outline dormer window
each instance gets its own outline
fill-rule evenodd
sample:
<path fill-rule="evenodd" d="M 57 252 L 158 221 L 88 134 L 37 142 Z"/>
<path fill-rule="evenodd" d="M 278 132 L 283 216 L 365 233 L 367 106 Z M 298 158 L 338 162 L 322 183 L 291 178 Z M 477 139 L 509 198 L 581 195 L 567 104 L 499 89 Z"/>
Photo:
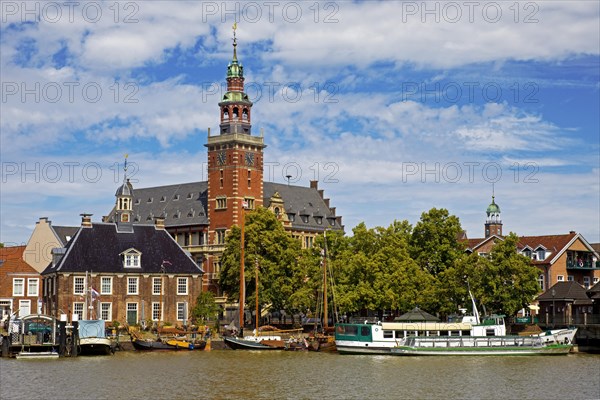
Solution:
<path fill-rule="evenodd" d="M 317 224 L 321 225 L 322 223 L 323 217 L 319 216 L 316 216 L 314 217 Z"/>
<path fill-rule="evenodd" d="M 189 193 L 187 196 L 187 198 L 188 200 L 193 199 L 193 193 Z"/>
<path fill-rule="evenodd" d="M 537 259 L 540 260 L 540 261 L 545 259 L 546 257 L 546 249 L 543 248 L 543 247 L 539 247 L 536 249 L 537 255 Z"/>
<path fill-rule="evenodd" d="M 160 200 L 160 202 L 165 202 L 166 201 L 166 197 L 164 196 L 162 196 Z"/>
<path fill-rule="evenodd" d="M 136 199 L 135 202 L 136 205 L 140 204 L 140 199 Z"/>
<path fill-rule="evenodd" d="M 287 214 L 289 222 L 294 222 L 295 220 L 295 213 L 289 213 Z"/>
<path fill-rule="evenodd" d="M 120 254 L 122 258 L 123 262 L 123 268 L 141 268 L 141 252 L 133 248 L 131 248 Z"/>
<path fill-rule="evenodd" d="M 532 254 L 531 250 L 528 248 L 527 248 L 523 250 L 522 254 L 527 257 L 530 258 L 531 258 Z"/>
<path fill-rule="evenodd" d="M 307 215 L 301 215 L 302 222 L 307 223 L 308 223 L 309 216 Z"/>
<path fill-rule="evenodd" d="M 153 198 L 148 198 L 147 203 L 152 203 L 153 202 Z"/>
<path fill-rule="evenodd" d="M 174 195 L 173 200 L 175 200 L 175 201 L 179 200 L 180 196 L 181 195 L 178 194 Z"/>

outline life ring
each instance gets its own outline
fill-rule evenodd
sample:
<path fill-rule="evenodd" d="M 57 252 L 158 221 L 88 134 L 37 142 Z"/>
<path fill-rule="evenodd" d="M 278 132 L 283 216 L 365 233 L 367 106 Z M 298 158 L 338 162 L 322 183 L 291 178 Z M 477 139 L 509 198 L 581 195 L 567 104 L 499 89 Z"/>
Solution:
<path fill-rule="evenodd" d="M 580 261 L 578 263 L 579 267 L 583 267 L 584 264 L 582 260 L 578 260 Z"/>
<path fill-rule="evenodd" d="M 564 340 L 564 344 L 569 344 L 569 338 L 565 338 Z"/>

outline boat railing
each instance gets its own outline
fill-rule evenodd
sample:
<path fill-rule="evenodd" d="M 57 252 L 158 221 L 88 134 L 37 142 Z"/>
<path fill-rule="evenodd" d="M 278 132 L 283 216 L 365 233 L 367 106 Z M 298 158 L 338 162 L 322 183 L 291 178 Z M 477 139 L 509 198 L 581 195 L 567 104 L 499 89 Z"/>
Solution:
<path fill-rule="evenodd" d="M 460 347 L 543 347 L 543 342 L 540 337 L 522 336 L 506 336 L 502 337 L 494 336 L 474 336 L 442 337 L 410 336 L 405 339 L 403 345 L 410 347 L 439 347 L 443 348 Z"/>

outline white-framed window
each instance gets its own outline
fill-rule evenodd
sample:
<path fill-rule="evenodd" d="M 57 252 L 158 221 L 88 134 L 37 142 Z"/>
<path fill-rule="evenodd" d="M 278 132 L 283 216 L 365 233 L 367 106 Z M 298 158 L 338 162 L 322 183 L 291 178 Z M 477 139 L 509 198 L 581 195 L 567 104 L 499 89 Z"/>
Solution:
<path fill-rule="evenodd" d="M 187 295 L 188 293 L 188 278 L 183 278 L 179 277 L 177 281 L 177 295 Z"/>
<path fill-rule="evenodd" d="M 157 321 L 161 320 L 162 309 L 161 304 L 160 302 L 152 302 L 152 319 L 153 321 Z"/>
<path fill-rule="evenodd" d="M 562 275 L 558 275 L 557 277 L 557 281 L 560 282 L 564 281 L 564 276 Z"/>
<path fill-rule="evenodd" d="M 133 248 L 131 248 L 121 253 L 123 264 L 123 268 L 141 268 L 141 252 Z"/>
<path fill-rule="evenodd" d="M 19 306 L 18 313 L 19 317 L 24 317 L 30 314 L 31 314 L 31 300 L 19 300 Z"/>
<path fill-rule="evenodd" d="M 545 282 L 544 275 L 542 274 L 540 274 L 537 280 L 541 291 L 545 291 Z"/>
<path fill-rule="evenodd" d="M 101 277 L 101 279 L 100 294 L 107 295 L 111 295 L 112 293 L 112 286 L 113 278 L 111 277 Z"/>
<path fill-rule="evenodd" d="M 162 278 L 158 277 L 154 277 L 152 283 L 153 281 L 152 288 L 152 294 L 155 295 L 160 295 L 162 290 Z"/>
<path fill-rule="evenodd" d="M 589 276 L 585 276 L 584 278 L 583 276 L 583 284 L 586 289 L 589 289 L 590 285 L 590 278 Z"/>
<path fill-rule="evenodd" d="M 75 276 L 73 279 L 73 293 L 77 295 L 84 295 L 85 293 L 85 288 L 86 284 L 85 281 L 85 277 Z"/>
<path fill-rule="evenodd" d="M 127 280 L 127 294 L 130 295 L 137 295 L 138 293 L 139 279 L 138 277 L 128 277 Z"/>
<path fill-rule="evenodd" d="M 24 296 L 25 294 L 25 288 L 24 290 L 25 283 L 25 279 L 23 278 L 13 278 L 13 296 Z"/>
<path fill-rule="evenodd" d="M 73 305 L 73 314 L 77 314 L 78 315 L 78 319 L 80 320 L 84 319 L 84 307 L 85 303 L 83 302 L 74 302 Z"/>
<path fill-rule="evenodd" d="M 568 275 L 567 277 L 568 281 L 574 281 L 574 277 L 572 275 Z"/>
<path fill-rule="evenodd" d="M 593 283 L 595 284 L 599 282 L 599 278 L 598 277 L 594 277 L 593 279 Z"/>
<path fill-rule="evenodd" d="M 100 304 L 100 316 L 102 320 L 107 321 L 111 321 L 112 319 L 112 303 L 108 302 L 103 302 L 101 303 Z"/>
<path fill-rule="evenodd" d="M 186 319 L 187 315 L 187 303 L 185 302 L 177 302 L 177 320 L 179 321 L 183 321 Z"/>
<path fill-rule="evenodd" d="M 37 297 L 39 294 L 39 279 L 37 278 L 28 278 L 28 293 L 27 295 L 31 297 Z"/>

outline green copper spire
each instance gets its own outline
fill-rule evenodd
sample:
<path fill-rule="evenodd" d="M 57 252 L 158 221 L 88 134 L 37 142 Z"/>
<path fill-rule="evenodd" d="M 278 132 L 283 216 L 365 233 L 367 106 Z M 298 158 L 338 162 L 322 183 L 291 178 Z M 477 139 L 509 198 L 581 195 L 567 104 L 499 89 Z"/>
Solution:
<path fill-rule="evenodd" d="M 231 63 L 229 63 L 227 70 L 227 77 L 243 77 L 243 66 L 238 62 L 237 55 L 237 37 L 236 39 L 237 21 L 233 26 L 233 58 Z"/>

